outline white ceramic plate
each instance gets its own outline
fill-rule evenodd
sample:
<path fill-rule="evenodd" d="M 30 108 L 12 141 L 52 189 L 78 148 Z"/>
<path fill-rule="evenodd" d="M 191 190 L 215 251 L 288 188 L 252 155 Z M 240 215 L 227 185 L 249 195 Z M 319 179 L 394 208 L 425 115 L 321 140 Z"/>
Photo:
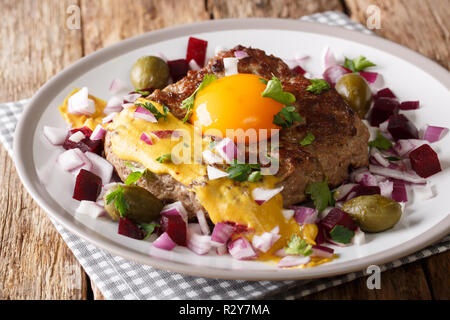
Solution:
<path fill-rule="evenodd" d="M 188 36 L 192 35 L 209 41 L 208 56 L 212 58 L 216 46 L 233 47 L 238 44 L 259 48 L 282 58 L 289 58 L 298 53 L 311 55 L 305 68 L 316 76 L 321 74 L 321 52 L 327 44 L 340 53 L 351 58 L 362 54 L 376 63 L 388 86 L 403 100 L 420 100 L 421 108 L 417 111 L 408 111 L 408 116 L 420 127 L 427 123 L 450 128 L 450 77 L 448 72 L 437 64 L 414 52 L 378 37 L 323 25 L 290 20 L 268 19 L 249 19 L 245 20 L 224 20 L 205 22 L 165 29 L 126 40 L 83 58 L 54 77 L 39 90 L 24 113 L 16 130 L 14 149 L 15 162 L 20 176 L 26 188 L 42 208 L 66 228 L 101 248 L 129 259 L 163 269 L 206 277 L 257 280 L 301 279 L 328 276 L 360 270 L 372 264 L 382 264 L 412 253 L 438 240 L 450 232 L 450 221 L 448 203 L 448 191 L 450 187 L 450 135 L 432 145 L 438 150 L 443 170 L 429 179 L 437 196 L 431 200 L 420 202 L 416 201 L 409 205 L 400 222 L 391 230 L 378 234 L 367 234 L 367 244 L 335 249 L 341 257 L 330 263 L 313 268 L 280 270 L 275 266 L 253 261 L 236 261 L 227 256 L 217 256 L 213 253 L 205 256 L 197 256 L 185 248 L 180 247 L 157 258 L 149 255 L 150 242 L 134 240 L 117 234 L 117 224 L 105 219 L 95 219 L 74 215 L 78 202 L 71 198 L 73 185 L 71 176 L 59 170 L 54 161 L 61 150 L 50 145 L 42 135 L 44 125 L 66 127 L 57 109 L 65 97 L 76 87 L 87 86 L 92 94 L 104 99 L 109 97 L 108 88 L 112 79 L 118 77 L 126 81 L 133 62 L 141 56 L 162 52 L 170 59 L 184 58 Z M 38 176 L 43 177 L 46 183 L 42 184 Z"/>

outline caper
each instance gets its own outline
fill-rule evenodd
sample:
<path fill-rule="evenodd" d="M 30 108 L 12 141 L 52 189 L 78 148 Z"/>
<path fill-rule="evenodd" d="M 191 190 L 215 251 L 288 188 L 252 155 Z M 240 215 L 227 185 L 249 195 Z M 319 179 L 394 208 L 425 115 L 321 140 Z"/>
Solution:
<path fill-rule="evenodd" d="M 163 203 L 147 190 L 141 187 L 132 185 L 121 185 L 123 192 L 123 200 L 127 203 L 127 208 L 124 216 L 138 223 L 148 223 L 154 221 L 158 218 L 163 207 Z M 107 203 L 107 195 L 117 190 L 118 186 L 112 186 L 104 196 L 105 205 L 105 209 L 113 220 L 118 221 L 120 217 L 120 214 L 114 202 Z"/>
<path fill-rule="evenodd" d="M 145 56 L 138 59 L 133 66 L 131 70 L 130 77 L 132 83 L 136 90 L 142 90 L 147 88 L 160 89 L 164 88 L 168 84 L 169 76 L 170 76 L 168 64 L 165 61 L 158 57 L 152 56 Z"/>
<path fill-rule="evenodd" d="M 344 98 L 352 109 L 362 118 L 365 116 L 370 107 L 372 98 L 372 94 L 369 86 L 364 78 L 357 74 L 353 73 L 342 76 L 337 82 L 335 88 L 338 93 Z"/>
<path fill-rule="evenodd" d="M 402 212 L 400 204 L 394 200 L 378 195 L 366 195 L 362 196 L 356 197 L 344 203 L 342 210 L 349 214 L 359 225 L 362 230 L 368 232 L 378 232 L 386 230 L 394 226 L 400 219 Z"/>

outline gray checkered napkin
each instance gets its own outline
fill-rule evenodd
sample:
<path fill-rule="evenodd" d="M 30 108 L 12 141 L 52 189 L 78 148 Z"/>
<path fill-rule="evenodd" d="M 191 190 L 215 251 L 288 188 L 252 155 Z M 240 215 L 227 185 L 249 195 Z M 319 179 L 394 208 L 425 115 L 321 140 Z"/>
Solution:
<path fill-rule="evenodd" d="M 158 270 L 148 266 L 135 263 L 101 250 L 84 240 L 69 232 L 56 222 L 52 221 L 63 238 L 90 277 L 96 284 L 107 299 L 260 299 L 264 298 L 287 299 L 297 298 L 365 276 L 363 271 L 336 277 L 304 281 L 262 281 L 258 282 L 240 281 L 229 281 L 194 277 L 166 271 Z M 14 129 L 20 115 L 28 100 L 23 100 L 12 103 L 0 104 L 0 138 L 7 150 L 11 154 Z M 330 11 L 305 17 L 301 20 L 329 24 L 363 32 L 372 33 L 361 25 L 352 21 L 345 15 L 339 12 Z M 381 266 L 382 271 L 421 259 L 437 253 L 444 252 L 450 248 L 450 235 L 438 243 L 412 255 Z"/>

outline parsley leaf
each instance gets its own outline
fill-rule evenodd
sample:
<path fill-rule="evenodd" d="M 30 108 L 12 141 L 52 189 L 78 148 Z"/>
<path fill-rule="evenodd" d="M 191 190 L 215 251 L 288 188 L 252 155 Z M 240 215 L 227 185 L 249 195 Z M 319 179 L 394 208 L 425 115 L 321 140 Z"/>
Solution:
<path fill-rule="evenodd" d="M 295 111 L 297 109 L 293 106 L 289 106 L 287 107 L 283 107 L 282 110 L 273 117 L 273 122 L 274 124 L 284 128 L 288 128 L 292 126 L 294 123 L 294 121 L 300 122 L 303 120 L 299 113 Z"/>
<path fill-rule="evenodd" d="M 372 147 L 374 147 L 381 150 L 388 150 L 393 145 L 392 142 L 382 135 L 380 131 L 378 131 L 375 140 L 369 142 L 369 146 Z"/>
<path fill-rule="evenodd" d="M 166 119 L 167 121 L 167 115 L 169 110 L 167 106 L 163 105 L 163 110 L 164 114 L 159 111 L 151 102 L 145 102 L 145 104 L 139 103 L 135 105 L 140 106 L 146 109 L 152 113 L 155 117 L 157 121 L 158 120 L 163 117 L 165 121 Z"/>
<path fill-rule="evenodd" d="M 125 162 L 125 165 L 128 167 L 132 170 L 132 173 L 129 174 L 125 182 L 126 185 L 130 185 L 136 183 L 143 175 L 147 169 L 143 168 L 139 168 L 133 165 L 129 162 Z"/>
<path fill-rule="evenodd" d="M 183 120 L 184 124 L 189 119 L 192 113 L 194 105 L 195 98 L 197 93 L 217 79 L 217 77 L 213 74 L 205 74 L 205 75 L 202 81 L 196 90 L 187 98 L 182 101 L 181 108 L 186 109 L 187 109 L 187 111 L 186 115 Z"/>
<path fill-rule="evenodd" d="M 109 204 L 114 201 L 114 205 L 119 212 L 121 217 L 125 217 L 126 213 L 129 208 L 129 204 L 125 201 L 124 196 L 124 190 L 120 184 L 117 184 L 117 189 L 110 193 L 106 196 L 106 203 Z"/>
<path fill-rule="evenodd" d="M 394 156 L 390 156 L 386 157 L 387 160 L 392 161 L 398 161 L 402 160 L 402 158 Z"/>
<path fill-rule="evenodd" d="M 138 225 L 140 226 L 139 227 L 144 231 L 145 235 L 144 240 L 148 238 L 155 230 L 155 228 L 159 227 L 161 225 L 157 224 L 152 224 L 142 223 Z"/>
<path fill-rule="evenodd" d="M 169 152 L 168 154 L 164 154 L 157 158 L 156 161 L 160 162 L 158 163 L 170 162 L 171 160 L 171 155 Z"/>
<path fill-rule="evenodd" d="M 260 171 L 254 171 L 249 175 L 248 180 L 250 182 L 256 182 L 260 180 L 261 180 L 262 176 Z"/>
<path fill-rule="evenodd" d="M 285 105 L 289 105 L 293 104 L 296 100 L 295 96 L 292 93 L 283 91 L 282 85 L 280 80 L 277 77 L 273 76 L 271 80 L 267 83 L 266 89 L 262 92 L 262 96 L 265 97 L 272 98 L 272 99 Z"/>
<path fill-rule="evenodd" d="M 368 60 L 363 56 L 358 57 L 351 60 L 347 58 L 345 58 L 344 67 L 345 67 L 355 72 L 363 71 L 365 69 L 372 66 L 376 66 L 375 64 Z"/>
<path fill-rule="evenodd" d="M 286 254 L 309 256 L 312 252 L 312 246 L 307 244 L 307 242 L 299 236 L 295 234 L 294 234 L 288 242 L 288 247 L 285 247 L 284 250 Z"/>
<path fill-rule="evenodd" d="M 140 94 L 145 97 L 149 95 L 150 95 L 150 91 L 146 90 L 141 90 L 137 89 L 136 91 L 135 89 L 135 93 L 136 93 Z"/>
<path fill-rule="evenodd" d="M 330 206 L 334 206 L 334 199 L 332 193 L 331 193 L 326 180 L 325 181 L 313 183 L 307 186 L 306 190 L 306 194 L 309 194 L 311 198 L 314 202 L 315 206 L 320 214 L 326 207 Z"/>
<path fill-rule="evenodd" d="M 350 242 L 354 235 L 354 232 L 345 227 L 340 225 L 336 225 L 330 232 L 331 237 L 333 241 L 346 244 Z"/>
<path fill-rule="evenodd" d="M 305 137 L 300 143 L 301 147 L 302 146 L 310 145 L 315 139 L 315 137 L 313 133 L 309 132 Z"/>
<path fill-rule="evenodd" d="M 254 172 L 259 172 L 260 174 L 260 165 L 258 164 L 251 164 L 239 163 L 235 158 L 227 169 L 228 177 L 237 181 L 242 182 L 247 181 L 254 182 L 259 180 L 257 175 L 258 174 L 254 174 Z M 250 181 L 250 176 L 251 178 L 254 181 Z"/>
<path fill-rule="evenodd" d="M 311 85 L 310 85 L 305 89 L 308 91 L 314 94 L 319 94 L 326 90 L 328 90 L 331 88 L 328 82 L 322 79 L 310 79 Z"/>

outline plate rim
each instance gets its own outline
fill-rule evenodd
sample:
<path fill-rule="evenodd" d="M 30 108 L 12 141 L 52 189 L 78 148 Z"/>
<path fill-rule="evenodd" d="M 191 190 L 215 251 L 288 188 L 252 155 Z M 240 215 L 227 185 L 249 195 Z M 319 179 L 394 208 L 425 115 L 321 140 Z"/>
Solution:
<path fill-rule="evenodd" d="M 115 57 L 144 46 L 166 40 L 198 33 L 237 30 L 261 29 L 287 31 L 299 31 L 319 34 L 352 41 L 382 50 L 413 64 L 430 75 L 450 90 L 450 73 L 440 65 L 412 50 L 378 36 L 328 25 L 291 19 L 263 18 L 248 18 L 246 19 L 222 19 L 198 22 L 161 29 L 123 40 L 85 56 L 56 74 L 40 88 L 32 98 L 19 120 L 14 134 L 13 159 L 19 176 L 27 191 L 44 211 L 65 228 L 103 250 L 130 260 L 163 270 L 203 277 L 234 280 L 299 280 L 333 276 L 362 270 L 373 264 L 380 265 L 411 254 L 439 240 L 450 232 L 450 216 L 448 215 L 431 228 L 411 239 L 389 250 L 369 255 L 363 258 L 340 263 L 322 265 L 312 268 L 285 270 L 226 269 L 222 268 L 199 266 L 166 260 L 135 251 L 112 241 L 79 222 L 68 212 L 57 204 L 53 199 L 44 197 L 41 193 L 49 193 L 38 188 L 40 184 L 34 164 L 32 147 L 35 130 L 26 130 L 30 128 L 35 128 L 41 117 L 32 117 L 36 109 L 40 116 L 54 96 L 53 92 L 58 92 L 70 82 L 91 69 Z M 338 36 L 335 30 L 339 30 Z M 58 211 L 62 209 L 64 213 Z"/>

